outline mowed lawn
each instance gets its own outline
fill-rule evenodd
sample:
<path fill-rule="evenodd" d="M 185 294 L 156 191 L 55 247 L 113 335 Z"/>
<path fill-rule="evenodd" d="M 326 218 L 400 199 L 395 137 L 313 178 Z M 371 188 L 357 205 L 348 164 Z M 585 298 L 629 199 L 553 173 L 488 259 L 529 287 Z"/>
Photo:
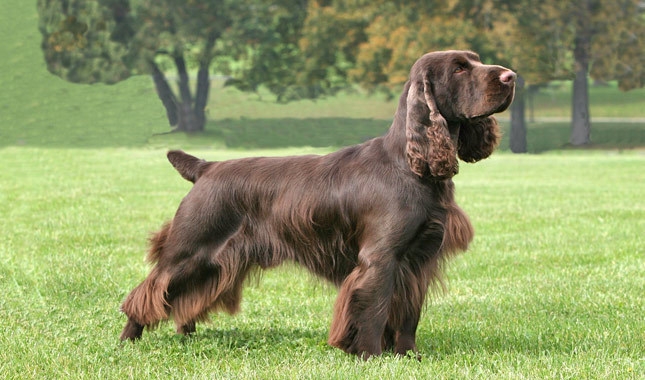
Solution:
<path fill-rule="evenodd" d="M 645 157 L 642 153 L 565 152 L 543 155 L 514 155 L 500 153 L 476 165 L 463 164 L 456 179 L 458 203 L 468 212 L 477 231 L 471 250 L 455 259 L 448 269 L 448 292 L 431 297 L 418 329 L 418 341 L 422 362 L 386 355 L 363 362 L 325 344 L 336 290 L 292 265 L 271 271 L 245 289 L 241 315 L 236 316 L 214 315 L 212 324 L 200 325 L 192 338 L 177 337 L 167 323 L 135 344 L 121 344 L 117 339 L 125 320 L 118 308 L 125 295 L 145 277 L 149 268 L 144 261 L 147 235 L 171 217 L 190 186 L 166 163 L 164 149 L 53 149 L 10 147 L 0 149 L 0 289 L 0 348 L 0 372 L 4 378 L 357 378 L 411 379 L 430 378 L 576 378 L 641 378 L 645 377 L 645 201 L 643 197 Z M 277 155 L 326 152 L 317 148 L 261 151 L 200 150 L 192 152 L 211 160 L 251 155 Z"/>

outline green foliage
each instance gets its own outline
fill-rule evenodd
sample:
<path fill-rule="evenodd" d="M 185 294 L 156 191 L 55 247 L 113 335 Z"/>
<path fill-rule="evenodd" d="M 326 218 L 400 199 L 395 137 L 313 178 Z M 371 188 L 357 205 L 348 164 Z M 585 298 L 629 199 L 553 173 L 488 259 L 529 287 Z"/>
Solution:
<path fill-rule="evenodd" d="M 281 102 L 294 98 L 289 94 L 297 84 L 297 78 L 294 74 L 301 66 L 302 58 L 297 45 L 306 14 L 306 1 L 298 0 L 284 0 L 279 2 L 261 1 L 249 1 L 246 12 L 236 16 L 236 26 L 222 36 L 222 40 L 218 46 L 215 70 L 230 77 L 228 84 L 242 90 L 257 92 L 262 85 L 276 95 Z"/>
<path fill-rule="evenodd" d="M 233 57 L 244 62 L 249 48 L 256 50 L 281 43 L 297 45 L 297 33 L 304 19 L 305 10 L 303 1 L 293 1 L 271 2 L 260 0 L 234 1 L 230 0 L 208 0 L 194 1 L 166 0 L 157 1 L 147 0 L 108 0 L 93 1 L 83 0 L 39 0 L 38 5 L 45 58 L 54 73 L 72 81 L 89 83 L 98 82 L 112 83 L 126 78 L 135 67 L 142 72 L 149 72 L 148 62 L 160 55 L 187 54 L 187 58 L 195 65 L 203 61 L 210 62 L 214 55 Z M 118 67 L 122 76 L 96 75 L 101 70 L 108 69 L 116 71 Z M 216 48 L 213 42 L 221 38 L 225 39 Z M 277 55 L 271 62 L 280 61 Z M 96 68 L 90 73 L 88 67 Z"/>
<path fill-rule="evenodd" d="M 406 81 L 410 66 L 421 55 L 429 51 L 450 48 L 467 48 L 472 46 L 468 38 L 470 28 L 467 21 L 452 17 L 449 13 L 450 9 L 446 1 L 370 1 L 320 1 L 311 3 L 304 35 L 301 44 L 307 53 L 309 67 L 305 67 L 305 72 L 315 80 L 339 78 L 339 83 L 357 83 L 370 91 L 383 90 L 388 93 Z"/>
<path fill-rule="evenodd" d="M 214 53 L 214 41 L 220 38 L 223 33 L 234 25 L 237 15 L 242 16 L 241 12 L 244 8 L 244 2 L 223 0 L 217 1 L 197 1 L 163 0 L 159 1 L 147 0 L 141 0 L 138 9 L 139 30 L 131 42 L 132 48 L 140 57 L 143 65 L 159 56 L 167 55 L 171 57 L 185 54 L 191 63 L 196 66 L 200 61 L 210 62 Z"/>
<path fill-rule="evenodd" d="M 279 2 L 260 0 L 197 0 L 193 1 L 167 0 L 138 0 L 131 3 L 127 0 L 103 0 L 99 1 L 79 0 L 41 0 L 38 4 L 45 59 L 51 72 L 67 80 L 86 83 L 115 83 L 135 73 L 152 73 L 158 96 L 166 109 L 169 124 L 178 130 L 192 132 L 203 130 L 205 123 L 204 110 L 208 99 L 211 64 L 216 57 L 216 69 L 236 77 L 230 82 L 243 90 L 256 91 L 261 84 L 282 98 L 294 84 L 293 70 L 301 60 L 298 54 L 297 41 L 305 16 L 306 2 L 301 0 L 283 0 Z M 168 84 L 164 73 L 172 67 L 176 68 L 179 81 L 176 91 Z M 197 83 L 194 93 L 188 86 L 190 68 L 197 71 Z"/>
<path fill-rule="evenodd" d="M 591 64 L 590 74 L 592 78 L 605 81 L 618 80 L 621 89 L 626 90 L 644 87 L 643 70 L 645 43 L 645 24 L 641 2 L 637 0 L 616 1 L 612 0 L 588 0 L 546 1 L 538 2 L 527 0 L 520 1 L 494 0 L 475 2 L 468 0 L 457 0 L 455 10 L 463 17 L 475 20 L 492 20 L 488 22 L 481 22 L 477 24 L 488 36 L 489 44 L 495 48 L 497 58 L 516 70 L 526 79 L 528 84 L 540 84 L 559 79 L 572 79 L 576 69 L 573 54 L 577 42 L 584 37 L 590 40 L 586 53 Z"/>
<path fill-rule="evenodd" d="M 132 74 L 134 70 L 149 72 L 148 62 L 154 60 L 168 68 L 174 64 L 163 56 L 184 55 L 193 69 L 214 59 L 213 70 L 231 77 L 230 84 L 242 90 L 257 92 L 260 86 L 265 86 L 282 101 L 334 93 L 352 83 L 358 83 L 368 89 L 395 88 L 406 80 L 410 63 L 427 51 L 450 48 L 470 48 L 480 52 L 484 58 L 504 62 L 519 71 L 530 84 L 540 84 L 555 79 L 571 78 L 574 69 L 571 54 L 579 27 L 570 20 L 579 19 L 580 8 L 575 1 L 548 1 L 544 2 L 491 0 L 485 1 L 328 1 L 285 0 L 279 2 L 260 0 L 137 1 L 119 0 L 83 1 L 39 0 L 44 52 L 51 72 L 73 81 L 114 83 Z M 591 77 L 604 80 L 618 80 L 622 90 L 643 86 L 645 23 L 639 13 L 638 0 L 618 2 L 607 0 L 591 0 L 590 17 L 584 20 L 593 25 Z"/>
<path fill-rule="evenodd" d="M 645 20 L 643 16 L 643 2 L 635 0 L 630 0 L 619 2 L 603 1 L 602 6 L 594 16 L 595 26 L 596 31 L 594 41 L 594 59 L 590 74 L 592 78 L 604 80 L 617 80 L 621 89 L 625 91 L 645 86 L 645 68 L 643 64 L 645 60 Z"/>
<path fill-rule="evenodd" d="M 76 0 L 63 1 L 37 0 L 40 18 L 39 27 L 43 37 L 41 45 L 49 71 L 71 82 L 90 83 L 102 82 L 112 84 L 128 78 L 132 73 L 126 62 L 129 54 L 127 40 L 134 34 L 132 18 L 129 14 L 127 0 L 106 0 L 98 1 Z"/>
<path fill-rule="evenodd" d="M 495 47 L 495 53 L 496 57 L 519 73 L 529 85 L 543 84 L 557 79 L 571 79 L 573 75 L 571 53 L 573 41 L 572 27 L 563 14 L 563 2 L 541 2 L 537 3 L 527 1 L 523 3 L 513 2 L 507 6 L 508 11 L 504 13 L 491 24 L 489 40 Z M 557 17 L 563 17 L 562 21 Z"/>
<path fill-rule="evenodd" d="M 587 83 L 589 75 L 596 80 L 617 80 L 622 91 L 644 86 L 642 66 L 645 56 L 645 24 L 640 0 L 627 0 L 623 1 L 605 0 L 529 1 L 486 0 L 474 2 L 470 0 L 456 0 L 455 10 L 464 17 L 471 18 L 475 15 L 492 22 L 481 22 L 476 26 L 486 34 L 490 44 L 496 46 L 494 57 L 517 71 L 523 80 L 530 85 L 540 85 L 556 79 L 574 79 L 573 87 L 570 143 L 577 145 L 586 145 L 590 143 L 591 126 Z M 519 116 L 513 124 L 515 151 L 521 151 L 526 129 L 524 120 Z M 513 107 L 521 114 L 524 107 L 521 93 Z"/>
<path fill-rule="evenodd" d="M 361 15 L 339 7 L 323 6 L 313 0 L 309 6 L 306 20 L 299 43 L 304 59 L 302 70 L 297 73 L 298 82 L 307 92 L 308 97 L 314 98 L 321 94 L 335 93 L 339 90 L 348 86 L 349 81 L 348 72 L 356 63 L 355 51 L 366 38 L 363 29 L 366 24 L 365 18 Z"/>

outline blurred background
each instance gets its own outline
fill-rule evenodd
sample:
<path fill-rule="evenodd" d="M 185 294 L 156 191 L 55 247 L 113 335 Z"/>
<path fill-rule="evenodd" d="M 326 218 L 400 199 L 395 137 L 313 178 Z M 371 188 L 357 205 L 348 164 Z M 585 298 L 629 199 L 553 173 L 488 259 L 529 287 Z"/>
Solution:
<path fill-rule="evenodd" d="M 645 2 L 638 0 L 519 0 L 340 1 L 268 0 L 40 0 L 2 4 L 0 80 L 0 146 L 164 146 L 188 143 L 206 147 L 274 148 L 292 146 L 342 146 L 359 142 L 387 131 L 412 62 L 429 50 L 470 49 L 480 54 L 483 62 L 508 66 L 519 73 L 518 93 L 512 108 L 500 117 L 506 133 L 500 149 L 533 153 L 572 147 L 627 149 L 641 147 L 645 144 Z"/>

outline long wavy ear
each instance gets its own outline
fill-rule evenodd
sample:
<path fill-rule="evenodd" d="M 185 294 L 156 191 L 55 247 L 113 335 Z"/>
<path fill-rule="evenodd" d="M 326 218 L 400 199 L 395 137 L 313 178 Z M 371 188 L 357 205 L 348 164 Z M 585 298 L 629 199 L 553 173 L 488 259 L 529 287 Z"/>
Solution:
<path fill-rule="evenodd" d="M 406 150 L 408 162 L 412 171 L 420 177 L 429 175 L 440 179 L 449 178 L 458 173 L 458 167 L 457 154 L 455 145 L 451 139 L 446 120 L 440 113 L 436 105 L 429 80 L 425 77 L 422 82 L 416 81 L 412 77 L 407 96 L 406 135 L 407 139 Z"/>
<path fill-rule="evenodd" d="M 466 162 L 472 163 L 486 158 L 492 154 L 494 150 L 498 145 L 501 138 L 501 133 L 497 121 L 492 115 L 485 118 L 477 119 L 461 125 L 459 132 L 458 143 L 458 154 L 461 159 Z"/>

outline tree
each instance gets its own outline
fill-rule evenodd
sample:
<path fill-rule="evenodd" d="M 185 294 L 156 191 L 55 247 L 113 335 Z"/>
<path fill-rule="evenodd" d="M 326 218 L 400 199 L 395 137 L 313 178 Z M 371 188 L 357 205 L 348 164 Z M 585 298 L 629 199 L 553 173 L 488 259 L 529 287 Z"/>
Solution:
<path fill-rule="evenodd" d="M 294 74 L 302 71 L 303 57 L 298 43 L 301 36 L 307 14 L 307 0 L 280 0 L 278 1 L 261 1 L 255 6 L 253 15 L 238 15 L 239 25 L 226 35 L 223 52 L 215 66 L 218 71 L 232 77 L 226 85 L 232 85 L 243 91 L 258 91 L 260 86 L 264 86 L 282 102 L 302 97 L 301 85 L 298 81 L 298 76 Z"/>
<path fill-rule="evenodd" d="M 561 45 L 562 25 L 552 21 L 560 12 L 557 6 L 547 1 L 537 2 L 530 0 L 492 0 L 486 1 L 456 0 L 453 10 L 466 19 L 472 20 L 482 38 L 485 49 L 484 58 L 511 68 L 517 72 L 516 92 L 514 101 L 509 109 L 511 117 L 510 139 L 510 150 L 515 153 L 523 153 L 527 151 L 526 101 L 528 96 L 543 84 L 555 79 L 568 79 L 568 72 L 563 70 L 567 63 L 566 50 Z"/>
<path fill-rule="evenodd" d="M 171 125 L 176 125 L 178 130 L 191 132 L 202 131 L 205 125 L 205 108 L 210 87 L 209 71 L 210 65 L 216 53 L 216 43 L 226 31 L 236 23 L 236 15 L 249 9 L 243 1 L 192 1 L 188 2 L 180 0 L 142 0 L 138 9 L 139 29 L 130 42 L 130 48 L 136 59 L 137 66 L 140 71 L 147 71 L 151 73 L 160 99 L 164 105 Z M 174 66 L 177 71 L 177 95 L 167 81 L 164 68 Z M 188 62 L 196 63 L 197 73 L 195 93 L 191 93 Z"/>
<path fill-rule="evenodd" d="M 40 19 L 39 28 L 43 36 L 41 45 L 49 71 L 69 81 L 87 83 L 101 82 L 112 84 L 128 78 L 132 73 L 126 63 L 128 49 L 125 43 L 134 33 L 132 20 L 129 16 L 129 5 L 127 0 L 80 1 L 76 0 L 64 1 L 38 0 L 38 7 Z"/>
<path fill-rule="evenodd" d="M 593 79 L 600 81 L 616 80 L 620 89 L 626 91 L 645 86 L 645 3 L 641 0 L 634 0 L 610 1 L 606 0 L 599 3 L 593 2 L 589 5 L 591 10 L 591 40 L 589 56 L 590 67 L 589 74 Z M 582 127 L 577 128 L 574 123 L 571 138 L 574 145 L 579 137 L 584 137 L 588 135 Z"/>
<path fill-rule="evenodd" d="M 356 52 L 360 43 L 365 41 L 364 29 L 367 24 L 367 18 L 355 10 L 351 3 L 347 1 L 309 1 L 307 15 L 298 44 L 303 58 L 301 67 L 297 74 L 297 82 L 302 96 L 311 98 L 324 94 L 333 94 L 351 84 L 348 72 L 356 65 Z"/>
<path fill-rule="evenodd" d="M 644 23 L 641 0 L 551 0 L 540 2 L 528 0 L 511 1 L 507 0 L 493 0 L 475 3 L 471 0 L 462 0 L 461 6 L 469 4 L 485 19 L 499 20 L 488 25 L 490 40 L 498 42 L 499 56 L 507 59 L 512 67 L 525 77 L 527 84 L 538 85 L 554 79 L 573 79 L 571 128 L 570 143 L 574 145 L 589 144 L 591 129 L 588 84 L 589 77 L 600 80 L 617 80 L 622 90 L 641 87 L 645 84 L 643 68 L 645 45 Z"/>
<path fill-rule="evenodd" d="M 487 45 L 471 22 L 452 12 L 451 4 L 456 0 L 395 0 L 311 0 L 301 46 L 307 61 L 304 73 L 317 81 L 324 77 L 331 82 L 335 78 L 339 84 L 357 84 L 371 92 L 382 91 L 390 96 L 398 91 L 407 78 L 412 63 L 422 55 L 430 51 L 448 49 L 474 49 L 478 51 L 486 50 Z"/>
<path fill-rule="evenodd" d="M 223 71 L 240 75 L 232 83 L 246 90 L 253 90 L 264 83 L 273 91 L 279 93 L 285 89 L 279 85 L 288 70 L 284 68 L 294 64 L 295 59 L 282 63 L 283 56 L 295 56 L 297 37 L 306 9 L 304 0 L 284 0 L 278 1 L 256 0 L 133 0 L 38 0 L 42 46 L 49 70 L 67 80 L 86 83 L 102 82 L 115 83 L 135 74 L 151 74 L 159 97 L 165 107 L 169 122 L 176 130 L 192 132 L 204 130 L 205 109 L 210 87 L 209 73 L 213 61 Z M 176 89 L 169 83 L 165 73 L 174 66 L 178 75 Z M 189 73 L 191 67 L 197 70 L 195 92 L 191 91 Z"/>
<path fill-rule="evenodd" d="M 524 76 L 518 75 L 516 82 L 515 97 L 510 107 L 510 131 L 509 144 L 510 150 L 514 153 L 527 153 L 527 134 L 525 110 L 526 108 L 526 90 Z"/>
<path fill-rule="evenodd" d="M 639 11 L 640 0 L 570 0 L 557 2 L 560 11 L 553 22 L 562 26 L 563 35 L 562 44 L 573 55 L 573 93 L 570 144 L 578 146 L 590 143 L 591 128 L 588 84 L 590 78 L 602 80 L 618 80 L 621 90 L 644 86 L 643 62 L 645 45 L 644 20 Z"/>

